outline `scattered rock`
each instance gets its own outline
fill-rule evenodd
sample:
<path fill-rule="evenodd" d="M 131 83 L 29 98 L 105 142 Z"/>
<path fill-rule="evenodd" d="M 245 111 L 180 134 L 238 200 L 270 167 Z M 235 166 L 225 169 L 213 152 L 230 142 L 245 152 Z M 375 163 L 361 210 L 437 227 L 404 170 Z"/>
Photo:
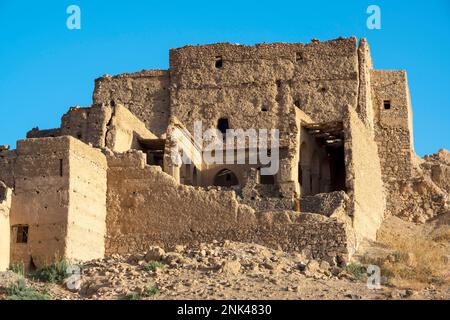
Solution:
<path fill-rule="evenodd" d="M 161 248 L 157 246 L 153 246 L 155 247 L 150 247 L 145 256 L 145 260 L 148 262 L 153 261 L 162 261 L 165 256 L 165 251 Z"/>
<path fill-rule="evenodd" d="M 240 273 L 241 265 L 238 261 L 224 261 L 222 265 L 221 271 L 226 274 L 229 274 L 236 275 Z"/>
<path fill-rule="evenodd" d="M 172 265 L 178 263 L 183 263 L 183 256 L 179 253 L 173 252 L 169 252 L 171 253 L 167 253 L 163 258 L 163 261 L 167 264 Z"/>
<path fill-rule="evenodd" d="M 306 267 L 306 271 L 307 271 L 311 273 L 315 273 L 320 269 L 320 265 L 318 261 L 314 260 L 310 260 L 307 264 Z"/>
<path fill-rule="evenodd" d="M 325 262 L 324 260 L 320 262 L 319 268 L 323 271 L 329 271 L 330 269 L 330 265 L 326 260 Z"/>

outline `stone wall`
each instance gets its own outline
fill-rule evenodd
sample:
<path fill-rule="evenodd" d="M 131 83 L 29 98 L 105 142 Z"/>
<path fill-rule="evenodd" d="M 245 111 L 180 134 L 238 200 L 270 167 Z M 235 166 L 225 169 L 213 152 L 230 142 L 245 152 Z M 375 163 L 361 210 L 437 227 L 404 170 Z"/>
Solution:
<path fill-rule="evenodd" d="M 41 130 L 38 128 L 34 128 L 26 133 L 26 138 L 39 138 L 52 137 L 56 137 L 61 135 L 61 130 L 60 128 L 48 129 Z"/>
<path fill-rule="evenodd" d="M 96 80 L 93 98 L 94 104 L 102 104 L 111 105 L 122 104 L 132 112 L 137 117 L 144 122 L 146 126 L 150 131 L 159 136 L 166 132 L 167 127 L 170 114 L 169 105 L 169 72 L 164 70 L 148 70 L 129 74 L 123 74 L 116 76 L 105 76 Z"/>
<path fill-rule="evenodd" d="M 10 217 L 11 195 L 11 190 L 0 180 L 0 272 L 5 271 L 9 268 L 10 260 Z"/>
<path fill-rule="evenodd" d="M 339 106 L 350 104 L 356 108 L 358 85 L 358 65 L 356 39 L 350 38 L 304 44 L 298 43 L 294 44 L 280 43 L 251 46 L 236 45 L 224 43 L 200 46 L 189 46 L 170 50 L 171 95 L 171 110 L 185 125 L 192 132 L 194 119 L 202 119 L 206 128 L 216 128 L 219 117 L 228 117 L 231 128 L 277 128 L 281 130 L 280 136 L 288 141 L 283 141 L 287 147 L 290 139 L 296 139 L 289 129 L 295 124 L 294 113 L 294 103 L 317 122 L 342 120 L 342 110 Z M 220 57 L 222 65 L 219 69 L 215 64 Z"/>
<path fill-rule="evenodd" d="M 358 49 L 359 71 L 359 83 L 358 102 L 358 106 L 357 111 L 360 118 L 365 124 L 372 128 L 373 128 L 374 124 L 374 114 L 372 98 L 371 71 L 373 70 L 372 57 L 371 59 L 370 49 L 367 40 L 363 38 L 360 41 Z"/>
<path fill-rule="evenodd" d="M 393 179 L 404 179 L 411 177 L 412 171 L 413 144 L 412 131 L 412 114 L 407 81 L 406 76 L 406 72 L 402 71 L 380 70 L 371 70 L 371 76 L 372 94 L 375 122 L 375 137 L 378 147 L 381 164 L 383 181 L 388 182 Z M 390 101 L 390 109 L 384 109 L 384 101 Z"/>
<path fill-rule="evenodd" d="M 15 169 L 15 186 L 10 215 L 12 228 L 11 241 L 11 262 L 24 262 L 27 268 L 40 267 L 47 265 L 64 256 L 69 258 L 82 260 L 86 257 L 95 258 L 101 258 L 104 244 L 103 239 L 105 213 L 106 163 L 104 157 L 99 150 L 93 149 L 78 140 L 68 136 L 53 138 L 44 138 L 20 140 L 17 143 L 17 157 Z M 27 240 L 18 241 L 17 233 L 22 231 L 27 227 Z M 87 248 L 75 249 L 80 243 L 87 244 Z"/>
<path fill-rule="evenodd" d="M 0 181 L 3 181 L 8 187 L 13 188 L 14 186 L 14 168 L 17 155 L 15 150 L 0 150 Z"/>
<path fill-rule="evenodd" d="M 108 155 L 107 237 L 106 254 L 144 251 L 151 245 L 171 246 L 177 244 L 226 239 L 264 244 L 273 247 L 280 247 L 285 250 L 298 250 L 309 249 L 316 258 L 336 259 L 346 259 L 348 255 L 347 240 L 347 224 L 335 217 L 331 218 L 313 214 L 301 214 L 285 211 L 259 213 L 247 206 L 239 203 L 233 191 L 208 190 L 178 184 L 174 179 L 155 166 L 146 166 L 136 167 L 136 156 L 129 152 L 131 162 L 124 153 L 118 158 L 114 155 Z"/>
<path fill-rule="evenodd" d="M 407 180 L 411 178 L 413 173 L 413 159 L 414 155 L 413 146 L 412 115 L 406 72 L 402 71 L 382 70 L 371 70 L 371 77 L 372 95 L 374 111 L 374 119 L 375 139 L 378 145 L 378 151 L 382 173 L 382 177 L 386 191 L 386 197 L 387 205 L 386 210 L 387 214 L 393 214 L 401 216 L 401 210 L 397 210 L 398 202 L 398 194 L 403 180 L 405 184 L 408 184 Z M 390 104 L 390 109 L 384 108 L 387 100 Z"/>
<path fill-rule="evenodd" d="M 86 108 L 78 107 L 73 107 L 61 118 L 61 135 L 66 136 L 71 136 L 95 147 L 104 147 L 106 139 L 107 126 L 111 119 L 112 113 L 113 112 L 112 108 L 107 105 L 95 105 Z"/>
<path fill-rule="evenodd" d="M 339 214 L 346 214 L 348 209 L 349 203 L 349 198 L 347 194 L 343 191 L 334 191 L 336 192 L 324 193 L 319 194 L 312 196 L 306 196 L 302 197 L 300 205 L 301 205 L 301 212 L 306 212 L 317 213 L 329 217 L 339 212 Z"/>
<path fill-rule="evenodd" d="M 439 215 L 449 213 L 450 211 L 450 154 L 447 150 L 443 149 L 432 155 L 428 155 L 421 159 L 417 156 L 414 162 L 414 170 L 413 177 L 406 179 L 399 179 L 390 182 L 387 188 L 390 195 L 390 205 L 387 210 L 388 214 L 397 216 L 405 220 L 423 223 Z"/>

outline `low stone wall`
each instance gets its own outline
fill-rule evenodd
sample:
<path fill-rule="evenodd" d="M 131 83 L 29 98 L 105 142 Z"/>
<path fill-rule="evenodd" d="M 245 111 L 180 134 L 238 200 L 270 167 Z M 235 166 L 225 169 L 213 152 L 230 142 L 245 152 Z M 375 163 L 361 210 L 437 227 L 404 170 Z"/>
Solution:
<path fill-rule="evenodd" d="M 170 176 L 163 172 L 159 167 L 142 165 L 136 166 L 136 153 L 130 153 L 119 156 L 108 155 L 107 229 L 106 254 L 125 253 L 144 251 L 151 245 L 169 246 L 228 239 L 237 241 L 257 243 L 290 251 L 299 251 L 306 250 L 316 258 L 329 260 L 329 262 L 346 260 L 348 256 L 348 223 L 335 217 L 331 218 L 315 214 L 300 214 L 292 211 L 256 212 L 251 208 L 238 202 L 234 191 L 207 190 L 179 184 Z"/>
<path fill-rule="evenodd" d="M 107 237 L 107 254 L 141 252 L 148 250 L 148 246 L 155 245 L 170 248 L 178 244 L 197 244 L 203 242 L 230 240 L 242 242 L 256 243 L 277 249 L 301 252 L 312 258 L 326 260 L 333 264 L 348 261 L 350 251 L 348 244 L 348 232 L 346 224 L 335 218 L 328 218 L 317 214 L 307 213 L 300 214 L 292 211 L 256 213 L 257 220 L 249 225 L 236 225 L 227 228 L 204 231 L 200 230 L 190 230 L 179 233 L 173 233 L 169 231 L 128 234 L 119 234 Z"/>
<path fill-rule="evenodd" d="M 319 194 L 312 196 L 305 196 L 301 198 L 300 202 L 301 208 L 301 212 L 311 212 L 320 214 L 329 217 L 339 211 L 345 212 L 348 204 L 349 198 L 344 191 L 337 191 L 335 192 L 325 193 Z"/>

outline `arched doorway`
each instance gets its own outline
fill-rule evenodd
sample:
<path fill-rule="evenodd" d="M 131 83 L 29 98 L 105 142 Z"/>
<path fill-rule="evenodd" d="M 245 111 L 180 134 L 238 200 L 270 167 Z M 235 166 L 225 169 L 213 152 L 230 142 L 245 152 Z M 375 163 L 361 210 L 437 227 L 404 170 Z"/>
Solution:
<path fill-rule="evenodd" d="M 218 120 L 217 129 L 224 135 L 226 135 L 228 129 L 230 129 L 229 122 L 230 121 L 226 118 L 221 118 Z"/>
<path fill-rule="evenodd" d="M 223 169 L 216 174 L 214 178 L 214 186 L 218 186 L 229 187 L 239 185 L 239 182 L 236 176 L 231 170 L 227 169 Z"/>

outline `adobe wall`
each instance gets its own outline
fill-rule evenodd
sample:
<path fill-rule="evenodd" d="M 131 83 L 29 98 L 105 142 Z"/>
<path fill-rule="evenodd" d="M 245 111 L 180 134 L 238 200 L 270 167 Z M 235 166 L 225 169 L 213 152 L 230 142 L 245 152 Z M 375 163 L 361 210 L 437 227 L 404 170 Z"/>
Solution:
<path fill-rule="evenodd" d="M 381 162 L 383 181 L 386 182 L 397 179 L 406 179 L 411 177 L 412 171 L 413 142 L 412 119 L 412 114 L 407 80 L 405 71 L 381 70 L 371 70 L 371 78 L 372 94 L 375 122 L 375 138 L 378 145 L 379 155 Z M 385 110 L 383 104 L 384 99 L 391 101 L 391 109 Z"/>
<path fill-rule="evenodd" d="M 374 124 L 374 113 L 372 99 L 371 72 L 373 69 L 373 64 L 370 52 L 369 44 L 365 38 L 361 38 L 358 49 L 359 71 L 359 82 L 358 103 L 357 112 L 361 120 L 369 127 L 373 128 Z"/>
<path fill-rule="evenodd" d="M 144 123 L 149 130 L 158 136 L 163 135 L 166 131 L 170 114 L 169 105 L 169 72 L 164 70 L 147 70 L 129 74 L 123 74 L 115 76 L 106 76 L 96 79 L 93 100 L 94 104 L 102 104 L 111 105 L 122 104 Z"/>
<path fill-rule="evenodd" d="M 310 250 L 316 258 L 337 259 L 344 259 L 348 258 L 347 237 L 347 224 L 343 221 L 314 214 L 301 214 L 285 211 L 261 213 L 239 203 L 234 192 L 230 191 L 210 190 L 177 184 L 175 180 L 155 166 L 144 166 L 145 160 L 137 161 L 135 152 L 117 156 L 112 154 L 108 156 L 107 229 L 106 254 L 144 251 L 151 245 L 160 245 L 168 247 L 178 244 L 186 244 L 227 239 L 258 243 L 286 250 Z M 141 162 L 141 167 L 134 166 Z"/>
<path fill-rule="evenodd" d="M 194 184 L 201 184 L 202 180 L 201 173 L 203 169 L 204 165 L 202 154 L 202 149 L 193 136 L 176 117 L 172 116 L 170 117 L 166 137 L 163 165 L 165 172 L 173 177 L 177 183 L 184 182 L 184 177 L 189 176 L 193 178 L 193 172 L 194 168 L 200 172 Z M 188 170 L 186 164 L 183 165 L 181 160 L 186 161 L 187 158 L 191 161 L 190 170 Z M 176 158 L 176 156 L 183 157 L 185 158 Z M 181 171 L 184 166 L 184 172 Z"/>
<path fill-rule="evenodd" d="M 0 181 L 3 181 L 9 188 L 13 188 L 14 186 L 14 169 L 15 163 L 17 156 L 17 154 L 15 150 L 0 150 Z"/>
<path fill-rule="evenodd" d="M 404 216 L 403 211 L 398 209 L 404 207 L 404 205 L 398 206 L 398 194 L 403 185 L 411 184 L 406 181 L 412 177 L 413 169 L 413 158 L 414 154 L 413 147 L 412 114 L 408 85 L 405 71 L 381 70 L 372 70 L 371 75 L 372 95 L 374 111 L 375 131 L 375 139 L 378 145 L 378 150 L 381 166 L 383 182 L 386 189 L 387 205 L 386 210 L 387 214 L 392 214 Z M 384 107 L 384 100 L 390 101 L 391 108 L 387 110 Z M 411 212 L 408 213 L 409 208 L 405 211 L 407 216 L 412 216 Z"/>
<path fill-rule="evenodd" d="M 107 167 L 106 156 L 97 149 L 94 149 L 83 143 L 74 139 L 70 139 L 69 167 L 69 197 L 68 220 L 66 257 L 74 261 L 87 261 L 93 259 L 103 258 L 104 254 L 106 229 L 106 193 L 107 185 L 106 181 Z"/>
<path fill-rule="evenodd" d="M 137 138 L 150 139 L 157 139 L 157 136 L 155 135 L 147 129 L 144 123 L 135 116 L 126 108 L 121 105 L 117 105 L 112 107 L 113 113 L 111 120 L 108 124 L 106 138 L 106 146 L 112 150 L 118 152 L 124 152 L 133 149 L 141 149 Z"/>
<path fill-rule="evenodd" d="M 17 142 L 17 157 L 15 169 L 15 188 L 12 203 L 10 219 L 12 229 L 11 240 L 11 263 L 24 262 L 26 267 L 31 267 L 31 258 L 34 265 L 39 267 L 51 262 L 55 257 L 61 257 L 65 251 L 65 239 L 67 232 L 67 221 L 69 202 L 69 140 L 65 138 L 41 138 L 21 140 Z M 24 226 L 28 226 L 28 243 L 17 243 L 17 236 L 18 226 Z"/>
<path fill-rule="evenodd" d="M 61 129 L 59 128 L 47 129 L 41 130 L 37 127 L 27 132 L 26 137 L 27 138 L 39 138 L 52 137 L 56 137 L 61 135 Z"/>
<path fill-rule="evenodd" d="M 171 99 L 171 112 L 193 133 L 194 119 L 201 119 L 204 128 L 216 128 L 218 119 L 224 117 L 228 119 L 231 127 L 245 129 L 255 128 L 280 129 L 280 146 L 289 150 L 280 160 L 280 171 L 277 178 L 282 194 L 287 197 L 293 197 L 299 190 L 292 164 L 298 156 L 299 150 L 298 139 L 299 125 L 296 121 L 296 109 L 300 109 L 315 122 L 341 121 L 343 117 L 343 106 L 350 103 L 356 110 L 359 85 L 357 43 L 356 38 L 340 39 L 322 42 L 314 41 L 308 44 L 294 43 L 258 44 L 254 46 L 246 46 L 223 43 L 199 46 L 188 46 L 170 51 Z M 217 57 L 222 58 L 222 67 L 217 68 L 215 64 Z"/>
<path fill-rule="evenodd" d="M 68 136 L 62 137 L 19 140 L 17 144 L 17 157 L 15 169 L 15 186 L 10 215 L 12 228 L 11 241 L 11 262 L 18 262 L 23 261 L 26 267 L 43 267 L 64 256 L 73 259 L 82 259 L 86 257 L 101 258 L 103 235 L 99 235 L 105 228 L 101 221 L 105 215 L 105 209 L 106 163 L 100 151 L 91 148 L 80 141 Z M 18 226 L 28 226 L 28 243 L 16 243 Z M 80 242 L 87 247 L 86 252 L 78 248 Z"/>
<path fill-rule="evenodd" d="M 374 139 L 374 134 L 372 129 L 363 123 L 356 112 L 349 105 L 346 119 L 344 123 L 345 135 L 345 141 L 346 183 L 350 200 L 350 208 L 353 218 L 353 227 L 358 236 L 372 240 L 376 240 L 376 233 L 384 218 L 385 200 L 382 178 L 382 173 L 379 160 L 377 144 Z"/>
<path fill-rule="evenodd" d="M 11 195 L 11 191 L 4 183 L 0 181 L 0 272 L 5 271 L 9 268 L 10 262 L 10 217 Z"/>
<path fill-rule="evenodd" d="M 191 131 L 193 127 L 193 119 L 203 119 L 205 127 L 216 127 L 219 117 L 229 117 L 231 128 L 278 128 L 289 134 L 289 120 L 294 102 L 299 101 L 299 108 L 318 122 L 342 120 L 342 109 L 338 106 L 350 104 L 356 107 L 358 87 L 358 64 L 356 38 L 350 38 L 304 44 L 299 43 L 291 44 L 286 43 L 260 44 L 253 46 L 236 45 L 224 43 L 200 46 L 189 46 L 170 50 L 171 95 L 171 110 Z M 223 67 L 215 68 L 215 58 L 219 55 L 223 60 Z"/>
<path fill-rule="evenodd" d="M 104 147 L 105 145 L 107 129 L 107 124 L 110 122 L 113 110 L 107 105 L 101 105 L 100 104 L 85 108 L 81 107 L 71 107 L 69 111 L 65 114 L 63 116 L 61 120 L 61 136 L 71 136 L 80 140 L 97 148 Z"/>

